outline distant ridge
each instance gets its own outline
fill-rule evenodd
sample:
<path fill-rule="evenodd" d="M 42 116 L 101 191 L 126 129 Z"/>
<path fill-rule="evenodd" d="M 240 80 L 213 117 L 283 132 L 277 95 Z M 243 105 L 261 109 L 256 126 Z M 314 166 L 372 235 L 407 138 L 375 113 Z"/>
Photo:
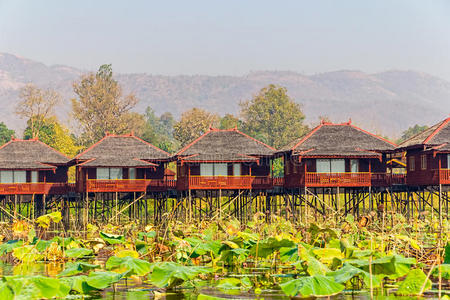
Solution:
<path fill-rule="evenodd" d="M 239 112 L 239 101 L 248 100 L 263 87 L 271 83 L 286 87 L 290 96 L 302 105 L 309 123 L 318 123 L 318 116 L 328 116 L 332 121 L 339 122 L 351 118 L 353 123 L 371 131 L 394 137 L 398 136 L 401 131 L 414 124 L 433 124 L 447 116 L 450 111 L 450 82 L 422 72 L 394 70 L 373 74 L 369 74 L 355 70 L 343 70 L 306 76 L 299 73 L 287 71 L 261 71 L 251 72 L 244 76 L 225 76 L 187 75 L 169 76 L 142 74 L 116 74 L 117 79 L 123 86 L 125 92 L 134 92 L 140 100 L 136 110 L 142 113 L 149 104 L 158 113 L 169 111 L 177 116 L 187 109 L 193 107 L 200 107 L 221 114 Z M 57 110 L 57 114 L 63 121 L 67 121 L 70 110 L 70 100 L 73 96 L 72 84 L 84 71 L 72 67 L 61 65 L 50 66 L 11 54 L 0 53 L 0 102 L 2 106 L 0 113 L 0 121 L 4 121 L 8 126 L 19 130 L 24 128 L 26 120 L 21 120 L 13 113 L 15 104 L 18 99 L 18 91 L 25 83 L 32 82 L 41 87 L 50 87 L 57 90 L 63 94 L 65 101 Z"/>

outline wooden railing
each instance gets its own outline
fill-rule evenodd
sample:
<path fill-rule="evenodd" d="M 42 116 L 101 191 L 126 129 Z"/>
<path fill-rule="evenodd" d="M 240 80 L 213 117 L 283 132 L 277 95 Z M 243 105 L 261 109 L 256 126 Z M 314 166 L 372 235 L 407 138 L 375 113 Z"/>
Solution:
<path fill-rule="evenodd" d="M 267 176 L 190 176 L 188 180 L 184 178 L 178 180 L 178 188 L 183 189 L 262 189 L 271 188 L 273 185 L 273 181 L 271 177 Z"/>
<path fill-rule="evenodd" d="M 307 172 L 305 178 L 305 185 L 312 187 L 331 187 L 335 186 L 350 187 L 371 186 L 371 174 L 367 172 L 368 173 L 319 173 Z"/>
<path fill-rule="evenodd" d="M 372 173 L 371 176 L 371 185 L 374 186 L 385 186 L 398 185 L 402 185 L 406 184 L 406 174 L 398 174 L 378 173 Z"/>
<path fill-rule="evenodd" d="M 283 186 L 284 184 L 284 177 L 274 177 L 273 180 L 273 186 Z"/>
<path fill-rule="evenodd" d="M 67 183 L 48 183 L 41 182 L 37 183 L 0 183 L 0 194 L 5 195 L 21 195 L 44 194 L 65 194 L 73 189 L 74 191 L 74 186 Z"/>
<path fill-rule="evenodd" d="M 440 184 L 450 184 L 450 169 L 441 169 L 439 172 L 439 178 Z"/>
<path fill-rule="evenodd" d="M 168 188 L 168 186 L 174 187 L 177 184 L 172 181 L 174 180 L 156 179 L 124 179 L 110 180 L 90 179 L 87 181 L 86 190 L 88 192 L 144 192 L 148 190 L 152 190 L 157 191 L 164 190 Z"/>

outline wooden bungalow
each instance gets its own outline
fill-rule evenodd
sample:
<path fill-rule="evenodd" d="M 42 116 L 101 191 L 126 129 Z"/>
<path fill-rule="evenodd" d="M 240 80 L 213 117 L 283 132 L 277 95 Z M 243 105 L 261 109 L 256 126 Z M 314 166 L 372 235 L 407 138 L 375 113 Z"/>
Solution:
<path fill-rule="evenodd" d="M 106 136 L 86 150 L 78 155 L 73 159 L 72 163 L 76 165 L 77 192 L 139 192 L 163 190 L 167 188 L 167 183 L 165 179 L 164 163 L 168 161 L 169 155 L 168 153 L 148 143 L 132 134 L 122 135 L 107 134 Z"/>
<path fill-rule="evenodd" d="M 177 162 L 177 190 L 184 190 L 194 189 L 205 190 L 260 189 L 267 189 L 272 187 L 271 166 L 271 157 L 274 153 L 275 149 L 243 133 L 236 129 L 222 130 L 210 128 L 210 130 L 189 144 L 178 152 L 174 157 Z"/>
<path fill-rule="evenodd" d="M 407 184 L 415 186 L 440 185 L 441 184 L 450 185 L 450 117 L 400 144 L 397 150 L 406 152 L 407 172 Z"/>
<path fill-rule="evenodd" d="M 395 149 L 395 144 L 355 126 L 350 121 L 342 124 L 335 124 L 323 122 L 303 137 L 291 143 L 278 153 L 284 156 L 285 164 L 284 175 L 285 181 L 284 185 L 288 188 L 309 187 L 366 187 L 376 185 L 386 185 L 390 184 L 386 166 L 386 153 Z"/>
<path fill-rule="evenodd" d="M 63 194 L 67 193 L 68 184 L 67 165 L 69 158 L 56 150 L 36 139 L 26 140 L 13 139 L 0 147 L 0 194 L 4 195 Z"/>

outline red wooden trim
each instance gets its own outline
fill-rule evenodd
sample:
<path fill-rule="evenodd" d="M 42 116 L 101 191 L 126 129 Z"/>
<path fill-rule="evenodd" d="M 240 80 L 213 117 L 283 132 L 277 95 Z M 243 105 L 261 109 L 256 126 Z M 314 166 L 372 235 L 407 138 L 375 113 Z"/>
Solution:
<path fill-rule="evenodd" d="M 433 133 L 430 134 L 423 142 L 423 144 L 427 144 L 441 129 L 445 127 L 450 120 L 450 116 L 449 118 L 445 119 L 439 127 L 435 129 Z"/>
<path fill-rule="evenodd" d="M 242 135 L 255 141 L 256 142 L 261 144 L 265 146 L 274 151 L 276 151 L 276 149 L 268 145 L 263 142 L 256 139 L 240 131 L 236 128 L 234 128 L 227 131 L 234 131 Z"/>
<path fill-rule="evenodd" d="M 394 146 L 395 147 L 399 146 L 398 145 L 388 140 L 374 134 L 360 128 L 351 124 L 349 124 L 347 125 L 363 132 L 372 136 L 378 139 L 388 143 Z"/>
<path fill-rule="evenodd" d="M 372 155 L 303 155 L 302 158 L 378 158 L 381 154 L 378 153 L 375 155 L 376 154 Z"/>
<path fill-rule="evenodd" d="M 321 123 L 321 124 L 312 130 L 296 144 L 291 148 L 292 151 L 304 142 L 309 138 L 325 124 L 323 123 Z"/>
<path fill-rule="evenodd" d="M 178 152 L 175 155 L 179 156 L 180 155 L 194 144 L 198 142 L 199 140 L 203 138 L 208 134 L 213 131 L 220 132 L 226 132 L 233 131 L 238 133 L 244 136 L 245 137 L 250 139 L 268 148 L 273 151 L 276 151 L 276 149 L 244 133 L 240 131 L 236 128 L 228 129 L 221 129 L 211 128 L 210 126 L 210 129 L 199 137 L 184 147 Z"/>
<path fill-rule="evenodd" d="M 26 140 L 22 139 L 18 139 L 14 138 L 9 141 L 1 146 L 0 145 L 0 150 L 2 149 L 8 145 L 14 142 L 37 142 L 45 146 L 58 154 L 63 156 L 69 160 L 70 160 L 70 157 L 63 153 L 44 143 L 36 138 Z"/>
<path fill-rule="evenodd" d="M 94 148 L 95 147 L 99 144 L 105 139 L 109 136 L 107 135 L 104 136 L 104 137 L 95 143 L 79 154 L 74 157 L 74 159 L 78 159 L 83 155 Z"/>
<path fill-rule="evenodd" d="M 212 131 L 211 127 L 209 130 L 200 136 L 184 147 L 179 151 L 174 155 L 180 156 L 178 155 L 180 155 L 194 144 L 199 141 L 199 140 L 203 138 Z"/>
<path fill-rule="evenodd" d="M 170 153 L 167 152 L 146 141 L 138 137 L 133 134 L 132 134 L 131 138 L 132 137 L 152 147 L 156 150 L 162 152 L 168 156 L 170 156 Z"/>

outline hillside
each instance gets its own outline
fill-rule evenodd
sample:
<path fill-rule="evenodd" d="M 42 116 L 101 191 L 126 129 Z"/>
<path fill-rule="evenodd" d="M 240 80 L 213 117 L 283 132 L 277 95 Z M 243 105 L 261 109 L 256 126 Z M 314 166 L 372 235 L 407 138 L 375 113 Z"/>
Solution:
<path fill-rule="evenodd" d="M 167 76 L 143 74 L 115 74 L 126 92 L 134 92 L 140 100 L 136 110 L 142 113 L 149 104 L 158 113 L 169 111 L 177 116 L 186 109 L 193 107 L 200 107 L 223 115 L 228 112 L 237 113 L 239 109 L 239 102 L 250 98 L 267 84 L 272 83 L 287 87 L 290 96 L 302 105 L 309 123 L 317 123 L 319 116 L 328 116 L 334 121 L 344 121 L 351 118 L 353 122 L 369 130 L 391 136 L 398 136 L 401 131 L 414 124 L 431 124 L 447 116 L 450 106 L 450 82 L 424 73 L 412 71 L 390 71 L 373 74 L 345 70 L 308 76 L 293 72 L 268 71 L 252 72 L 244 76 L 205 76 L 201 75 L 191 76 Z M 25 121 L 18 119 L 14 113 L 14 106 L 18 99 L 18 89 L 29 81 L 43 87 L 51 87 L 61 92 L 65 100 L 57 109 L 58 117 L 67 122 L 70 109 L 70 98 L 74 96 L 72 92 L 72 83 L 85 71 L 62 65 L 50 66 L 10 54 L 0 53 L 0 102 L 3 108 L 0 112 L 0 120 L 15 129 L 23 129 Z"/>

